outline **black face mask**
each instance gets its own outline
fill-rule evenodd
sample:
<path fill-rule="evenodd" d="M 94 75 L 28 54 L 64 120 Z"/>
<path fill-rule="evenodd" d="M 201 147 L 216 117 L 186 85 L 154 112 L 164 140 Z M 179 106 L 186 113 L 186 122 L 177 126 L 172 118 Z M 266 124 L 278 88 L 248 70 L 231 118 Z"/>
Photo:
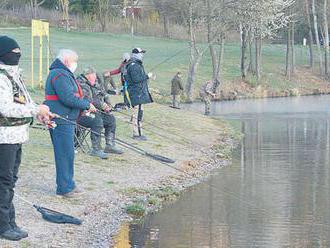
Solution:
<path fill-rule="evenodd" d="M 13 65 L 18 65 L 21 55 L 21 53 L 10 52 L 0 57 L 0 61 L 1 61 L 6 65 L 10 65 L 15 66 Z"/>

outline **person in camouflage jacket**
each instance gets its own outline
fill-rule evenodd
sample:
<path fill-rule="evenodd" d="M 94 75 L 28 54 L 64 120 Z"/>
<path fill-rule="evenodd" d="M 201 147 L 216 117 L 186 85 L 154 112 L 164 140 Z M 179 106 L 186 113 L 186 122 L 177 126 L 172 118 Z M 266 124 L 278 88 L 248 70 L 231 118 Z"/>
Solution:
<path fill-rule="evenodd" d="M 100 82 L 98 80 L 97 74 L 94 68 L 88 66 L 84 71 L 77 79 L 77 80 L 81 87 L 83 92 L 84 98 L 91 102 L 99 111 L 93 116 L 81 116 L 79 120 L 79 124 L 85 127 L 91 128 L 93 132 L 91 133 L 92 149 L 93 147 L 91 154 L 99 157 L 104 159 L 108 157 L 107 153 L 123 154 L 122 150 L 117 147 L 115 142 L 116 128 L 116 121 L 115 116 L 111 113 L 110 100 L 110 96 L 105 89 L 105 86 Z M 101 134 L 104 127 L 105 133 L 105 139 L 106 145 L 104 151 L 102 151 L 101 146 Z"/>
<path fill-rule="evenodd" d="M 201 85 L 200 91 L 199 93 L 201 98 L 205 105 L 205 115 L 209 115 L 210 114 L 211 100 L 216 96 L 214 92 L 213 91 L 214 87 L 214 83 L 212 81 L 208 81 Z"/>
<path fill-rule="evenodd" d="M 18 178 L 18 172 L 21 162 L 22 148 L 22 144 L 28 141 L 29 137 L 29 126 L 34 116 L 46 123 L 50 120 L 51 115 L 47 106 L 43 105 L 37 106 L 32 100 L 26 88 L 21 76 L 18 64 L 20 59 L 21 53 L 19 46 L 15 40 L 6 36 L 0 36 L 0 129 L 0 238 L 17 241 L 28 236 L 27 232 L 22 230 L 16 225 L 15 218 L 15 209 L 13 204 L 14 190 L 15 184 Z"/>

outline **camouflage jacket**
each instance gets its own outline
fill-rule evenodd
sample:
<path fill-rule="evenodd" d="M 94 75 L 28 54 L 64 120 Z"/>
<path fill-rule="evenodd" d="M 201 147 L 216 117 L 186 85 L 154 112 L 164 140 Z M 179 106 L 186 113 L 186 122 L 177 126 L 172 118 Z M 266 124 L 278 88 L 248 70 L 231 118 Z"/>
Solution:
<path fill-rule="evenodd" d="M 21 122 L 18 120 L 28 117 L 34 117 L 37 113 L 37 106 L 33 102 L 21 78 L 18 66 L 11 66 L 0 64 L 0 70 L 3 70 L 7 73 L 0 72 L 0 115 L 2 120 L 11 119 L 17 121 L 13 126 L 9 126 L 4 123 L 0 124 L 0 144 L 20 144 L 26 142 L 28 139 L 28 132 L 29 124 L 24 124 L 25 122 Z M 14 97 L 24 97 L 26 104 L 18 103 L 14 100 Z M 10 80 L 6 74 L 8 74 L 11 78 Z M 12 81 L 16 83 L 13 85 Z"/>
<path fill-rule="evenodd" d="M 200 97 L 205 98 L 203 97 L 208 97 L 212 96 L 213 92 L 213 83 L 212 81 L 208 81 L 206 82 L 201 86 L 199 94 L 200 94 Z"/>
<path fill-rule="evenodd" d="M 82 89 L 85 100 L 86 99 L 94 105 L 97 109 L 102 110 L 103 108 L 104 103 L 108 103 L 109 102 L 105 100 L 110 97 L 108 95 L 103 87 L 103 85 L 100 85 L 98 81 L 96 83 L 93 87 L 88 80 L 82 75 L 77 78 L 77 79 Z"/>

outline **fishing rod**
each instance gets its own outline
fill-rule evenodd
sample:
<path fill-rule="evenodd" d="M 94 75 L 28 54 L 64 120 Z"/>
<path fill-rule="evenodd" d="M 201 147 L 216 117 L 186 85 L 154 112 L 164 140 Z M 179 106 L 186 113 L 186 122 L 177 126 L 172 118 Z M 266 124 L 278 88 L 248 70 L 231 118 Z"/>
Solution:
<path fill-rule="evenodd" d="M 200 181 L 201 179 L 197 176 L 182 169 L 178 168 L 170 163 L 174 160 L 172 160 L 162 156 L 154 154 L 149 153 L 142 149 L 126 142 L 122 140 L 119 140 L 116 138 L 119 144 L 129 149 L 139 153 L 142 155 L 145 155 L 172 169 L 177 171 L 185 175 L 190 177 L 192 179 Z M 261 208 L 245 200 L 241 199 L 241 197 L 227 189 L 221 190 L 212 184 L 208 182 L 205 182 L 205 184 L 212 188 L 216 193 L 221 194 L 225 194 L 232 197 L 246 205 L 250 207 L 251 208 L 255 208 L 267 213 L 268 212 L 269 214 L 269 211 L 263 208 Z M 83 129 L 89 129 L 87 128 L 82 126 L 73 121 L 67 120 L 66 118 L 59 116 L 56 117 L 75 125 L 77 125 Z M 104 135 L 93 131 L 90 131 L 95 134 L 103 136 Z M 44 128 L 40 128 L 38 129 L 43 129 L 44 131 Z"/>
<path fill-rule="evenodd" d="M 150 69 L 150 72 L 154 71 L 156 68 L 165 63 L 176 57 L 180 54 L 184 52 L 185 50 L 186 52 L 187 47 L 184 48 L 178 51 L 171 56 L 168 57 L 159 63 L 154 66 Z"/>
<path fill-rule="evenodd" d="M 166 139 L 170 141 L 173 141 L 173 139 L 181 138 L 184 143 L 185 141 L 185 144 L 196 145 L 200 148 L 205 148 L 205 147 L 197 143 L 194 143 L 194 142 L 179 134 L 168 131 L 164 131 L 165 128 L 164 127 L 160 127 L 150 122 L 144 121 L 143 120 L 143 124 L 147 126 L 153 127 L 164 132 L 168 132 L 166 133 L 172 135 L 172 138 L 166 136 L 158 133 L 149 129 L 145 129 L 145 130 L 158 136 Z M 116 108 L 112 106 L 114 105 L 109 104 L 111 108 L 111 110 L 122 115 L 129 117 L 132 115 L 116 110 Z M 105 112 L 103 112 L 105 111 L 97 110 L 100 112 L 105 114 L 109 114 Z M 180 143 L 183 145 L 185 145 L 180 141 L 177 142 Z"/>
<path fill-rule="evenodd" d="M 150 153 L 138 147 L 128 143 L 125 141 L 116 138 L 119 144 L 142 155 L 144 155 L 153 159 L 166 166 L 184 174 L 188 176 L 193 179 L 200 180 L 198 177 L 184 170 L 171 165 L 171 163 L 174 163 L 175 161 L 166 157 L 155 154 Z M 213 188 L 216 192 L 229 195 L 229 196 L 233 197 L 246 205 L 250 206 L 252 208 L 256 208 L 265 212 L 268 212 L 268 210 L 259 207 L 247 201 L 241 199 L 239 196 L 228 190 L 220 190 L 216 187 L 209 183 L 205 183 L 209 186 Z M 56 116 L 56 117 L 74 125 L 76 125 L 83 129 L 88 130 L 89 130 L 89 129 L 77 123 L 59 115 Z M 104 137 L 104 133 L 100 133 L 90 130 L 91 132 L 97 135 Z"/>
<path fill-rule="evenodd" d="M 118 144 L 129 149 L 147 157 L 149 157 L 157 161 L 162 161 L 166 163 L 175 163 L 175 160 L 156 154 L 151 153 L 145 150 L 127 142 L 116 137 L 116 139 L 118 142 Z M 58 118 L 63 120 L 69 123 L 77 126 L 85 130 L 89 130 L 92 133 L 102 137 L 105 137 L 104 133 L 99 133 L 89 129 L 81 125 L 74 121 L 69 120 L 66 118 L 62 116 L 58 115 L 57 114 L 55 118 Z"/>
<path fill-rule="evenodd" d="M 184 174 L 190 177 L 190 178 L 200 180 L 198 177 L 186 171 L 171 165 L 171 163 L 174 163 L 175 161 L 166 157 L 155 154 L 150 153 L 138 147 L 128 143 L 127 142 L 117 138 L 116 139 L 120 145 L 138 153 L 142 155 L 144 155 L 153 159 L 166 166 Z M 246 205 L 250 206 L 251 207 L 259 209 L 265 212 L 269 212 L 266 209 L 260 208 L 256 206 L 251 203 L 241 199 L 239 196 L 228 190 L 220 190 L 216 187 L 209 183 L 205 183 L 209 186 L 213 188 L 216 192 L 229 195 L 230 196 L 235 198 Z M 88 131 L 89 129 L 77 123 L 59 115 L 56 115 L 56 117 L 74 125 L 76 125 L 81 128 Z M 99 133 L 92 130 L 90 130 L 93 134 L 100 135 L 101 137 L 105 137 L 103 133 Z"/>
<path fill-rule="evenodd" d="M 150 133 L 165 139 L 169 141 L 173 142 L 173 138 L 171 138 L 167 136 L 163 135 L 158 132 L 148 129 L 143 129 L 146 131 Z M 176 140 L 175 142 L 178 143 L 182 145 L 193 144 L 190 140 L 190 142 L 184 141 L 184 142 Z M 98 112 L 105 115 L 112 115 L 109 113 L 101 110 L 97 110 L 97 112 Z M 112 111 L 124 114 L 125 113 L 116 110 L 112 108 Z M 118 119 L 124 122 L 127 122 L 123 119 L 119 118 Z M 127 115 L 124 116 L 131 116 L 127 114 Z M 178 136 L 179 135 L 173 134 L 174 135 Z"/>
<path fill-rule="evenodd" d="M 181 135 L 169 132 L 168 130 L 167 133 L 167 134 L 171 134 L 171 135 L 176 138 L 179 137 L 187 144 L 200 146 L 198 147 L 203 148 L 205 147 L 201 145 L 192 141 Z M 187 49 L 185 48 L 181 50 L 180 50 L 173 55 L 168 58 L 167 58 L 152 68 L 154 69 L 158 67 L 162 64 L 177 56 Z M 145 129 L 147 131 L 154 134 L 171 141 L 173 141 L 173 139 L 170 139 L 170 138 L 153 131 Z M 49 48 L 50 54 L 52 59 L 54 59 L 54 56 L 51 42 L 49 40 L 47 36 L 46 38 L 49 44 Z M 147 125 L 158 129 L 164 131 L 164 128 L 160 127 L 157 126 L 151 123 L 144 121 L 142 122 Z M 111 108 L 116 112 L 121 113 L 119 114 L 125 115 L 131 117 L 131 115 L 118 111 L 116 111 L 114 107 L 110 104 Z M 184 145 L 182 142 L 180 143 L 183 145 Z"/>

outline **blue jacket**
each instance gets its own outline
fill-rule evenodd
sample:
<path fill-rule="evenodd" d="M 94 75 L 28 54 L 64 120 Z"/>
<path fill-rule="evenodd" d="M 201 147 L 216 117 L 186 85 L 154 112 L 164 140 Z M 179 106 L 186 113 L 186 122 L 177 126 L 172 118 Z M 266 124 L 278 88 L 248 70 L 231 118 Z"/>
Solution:
<path fill-rule="evenodd" d="M 50 72 L 47 79 L 45 87 L 45 104 L 50 107 L 50 111 L 68 119 L 71 121 L 77 121 L 78 118 L 81 111 L 89 109 L 89 101 L 78 96 L 78 85 L 72 72 L 57 58 L 52 64 L 50 68 Z M 70 124 L 64 120 L 60 119 L 54 119 L 57 124 Z"/>
<path fill-rule="evenodd" d="M 142 61 L 134 59 L 133 58 L 127 66 L 127 73 L 125 77 L 125 79 L 127 83 L 127 90 L 129 94 L 130 100 L 132 107 L 142 104 L 152 103 L 154 101 L 153 100 L 149 92 L 148 85 L 149 76 L 146 74 L 143 66 Z"/>

